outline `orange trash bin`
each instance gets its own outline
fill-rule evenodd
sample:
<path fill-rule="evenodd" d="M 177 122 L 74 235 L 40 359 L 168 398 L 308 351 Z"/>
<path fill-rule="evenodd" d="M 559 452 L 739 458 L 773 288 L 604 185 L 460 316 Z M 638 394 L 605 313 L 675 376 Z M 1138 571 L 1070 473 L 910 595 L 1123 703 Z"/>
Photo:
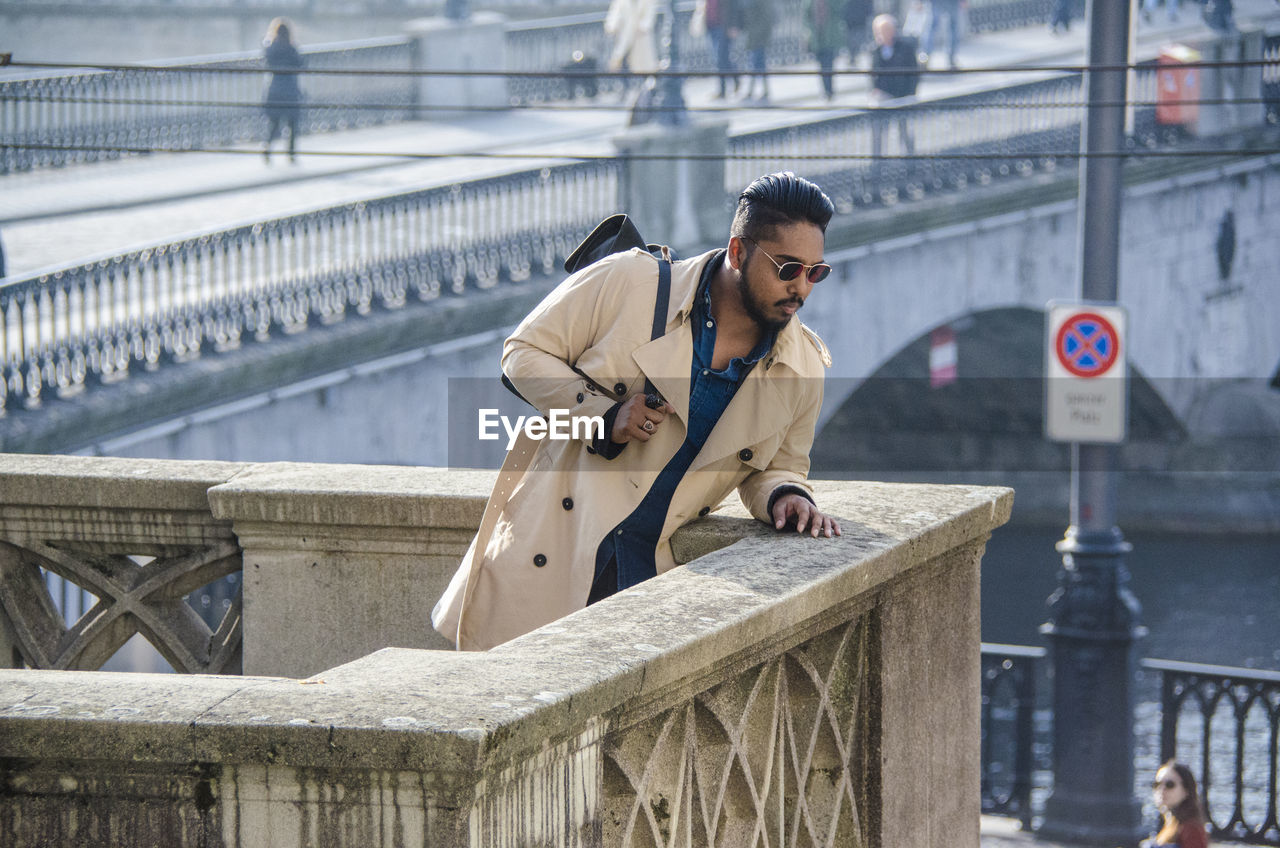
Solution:
<path fill-rule="evenodd" d="M 1170 126 L 1188 126 L 1197 122 L 1201 86 L 1201 69 L 1197 67 L 1186 67 L 1202 60 L 1200 52 L 1185 45 L 1173 44 L 1162 47 L 1157 59 L 1157 92 L 1155 116 L 1157 125 Z"/>

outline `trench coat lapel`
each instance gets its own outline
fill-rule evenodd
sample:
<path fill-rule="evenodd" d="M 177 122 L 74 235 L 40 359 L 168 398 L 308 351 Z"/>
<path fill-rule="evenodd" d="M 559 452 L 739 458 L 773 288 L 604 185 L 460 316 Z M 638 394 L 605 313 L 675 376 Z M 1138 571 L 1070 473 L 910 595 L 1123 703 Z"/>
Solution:
<path fill-rule="evenodd" d="M 662 336 L 637 348 L 632 355 L 641 372 L 652 382 L 662 396 L 674 409 L 687 431 L 689 410 L 689 396 L 693 350 L 691 330 L 686 322 Z"/>
<path fill-rule="evenodd" d="M 766 363 L 762 360 L 753 368 L 736 393 L 690 468 L 693 471 L 760 441 L 782 429 L 788 422 L 784 410 L 788 408 L 775 380 L 765 378 Z M 687 431 L 692 360 L 692 334 L 686 325 L 636 349 L 632 356 L 643 372 L 675 410 Z"/>
<path fill-rule="evenodd" d="M 785 411 L 788 407 L 775 381 L 764 377 L 765 364 L 762 360 L 754 366 L 735 394 L 690 467 L 692 472 L 754 444 L 777 432 L 787 424 Z"/>

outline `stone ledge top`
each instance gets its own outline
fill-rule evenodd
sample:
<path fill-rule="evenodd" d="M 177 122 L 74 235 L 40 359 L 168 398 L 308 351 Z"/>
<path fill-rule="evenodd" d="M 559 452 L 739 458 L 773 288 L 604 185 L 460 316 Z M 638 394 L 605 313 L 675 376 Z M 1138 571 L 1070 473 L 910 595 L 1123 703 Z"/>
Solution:
<path fill-rule="evenodd" d="M 0 506 L 11 505 L 208 511 L 207 490 L 224 482 L 250 466 L 246 463 L 207 461 L 182 461 L 52 455 L 0 454 Z"/>
<path fill-rule="evenodd" d="M 208 490 L 208 502 L 216 518 L 241 522 L 396 527 L 476 528 L 498 472 L 402 466 L 279 462 L 249 466 L 232 479 Z"/>
<path fill-rule="evenodd" d="M 49 757 L 429 771 L 444 775 L 513 764 L 552 741 L 592 726 L 592 720 L 637 698 L 658 697 L 685 682 L 706 677 L 732 663 L 762 661 L 802 627 L 842 604 L 872 597 L 890 581 L 957 547 L 977 542 L 1010 517 L 1012 490 L 997 488 L 817 481 L 819 505 L 840 519 L 845 534 L 832 540 L 777 534 L 735 507 L 683 529 L 679 546 L 697 560 L 486 653 L 473 654 L 388 648 L 306 680 L 65 672 L 0 671 L 0 757 Z"/>

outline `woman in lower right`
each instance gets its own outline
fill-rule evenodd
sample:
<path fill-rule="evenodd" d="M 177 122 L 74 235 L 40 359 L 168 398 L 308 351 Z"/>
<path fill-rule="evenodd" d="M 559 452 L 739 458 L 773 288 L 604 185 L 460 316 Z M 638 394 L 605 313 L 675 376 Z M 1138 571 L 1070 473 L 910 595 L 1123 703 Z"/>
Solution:
<path fill-rule="evenodd" d="M 1154 799 L 1162 815 L 1162 827 L 1154 838 L 1143 842 L 1143 846 L 1175 846 L 1179 848 L 1208 848 L 1205 820 L 1195 779 L 1189 767 L 1171 759 L 1159 768 L 1153 786 Z"/>

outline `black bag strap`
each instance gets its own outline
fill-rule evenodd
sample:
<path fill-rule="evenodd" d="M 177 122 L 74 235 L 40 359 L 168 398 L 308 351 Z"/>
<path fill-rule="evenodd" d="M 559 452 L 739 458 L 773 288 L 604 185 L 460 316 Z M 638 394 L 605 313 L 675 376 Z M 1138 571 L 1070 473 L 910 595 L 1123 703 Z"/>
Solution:
<path fill-rule="evenodd" d="M 659 270 L 659 279 L 655 302 L 651 336 L 651 340 L 655 340 L 661 337 L 665 332 L 667 315 L 669 307 L 671 284 L 671 263 L 669 250 L 663 248 L 658 258 Z M 647 401 L 653 396 L 657 396 L 657 389 L 646 376 L 645 385 L 645 392 Z"/>
<path fill-rule="evenodd" d="M 666 320 L 670 301 L 672 257 L 670 249 L 665 246 L 647 245 L 647 249 L 658 259 L 658 281 L 650 340 L 655 340 L 665 334 Z M 646 376 L 645 385 L 646 403 L 659 396 L 656 388 Z M 522 396 L 504 372 L 501 376 L 501 383 L 510 391 L 522 400 L 528 401 Z M 587 380 L 597 385 L 603 385 L 575 368 Z M 656 408 L 657 404 L 651 403 L 651 408 Z M 625 216 L 615 216 L 621 219 Z"/>

